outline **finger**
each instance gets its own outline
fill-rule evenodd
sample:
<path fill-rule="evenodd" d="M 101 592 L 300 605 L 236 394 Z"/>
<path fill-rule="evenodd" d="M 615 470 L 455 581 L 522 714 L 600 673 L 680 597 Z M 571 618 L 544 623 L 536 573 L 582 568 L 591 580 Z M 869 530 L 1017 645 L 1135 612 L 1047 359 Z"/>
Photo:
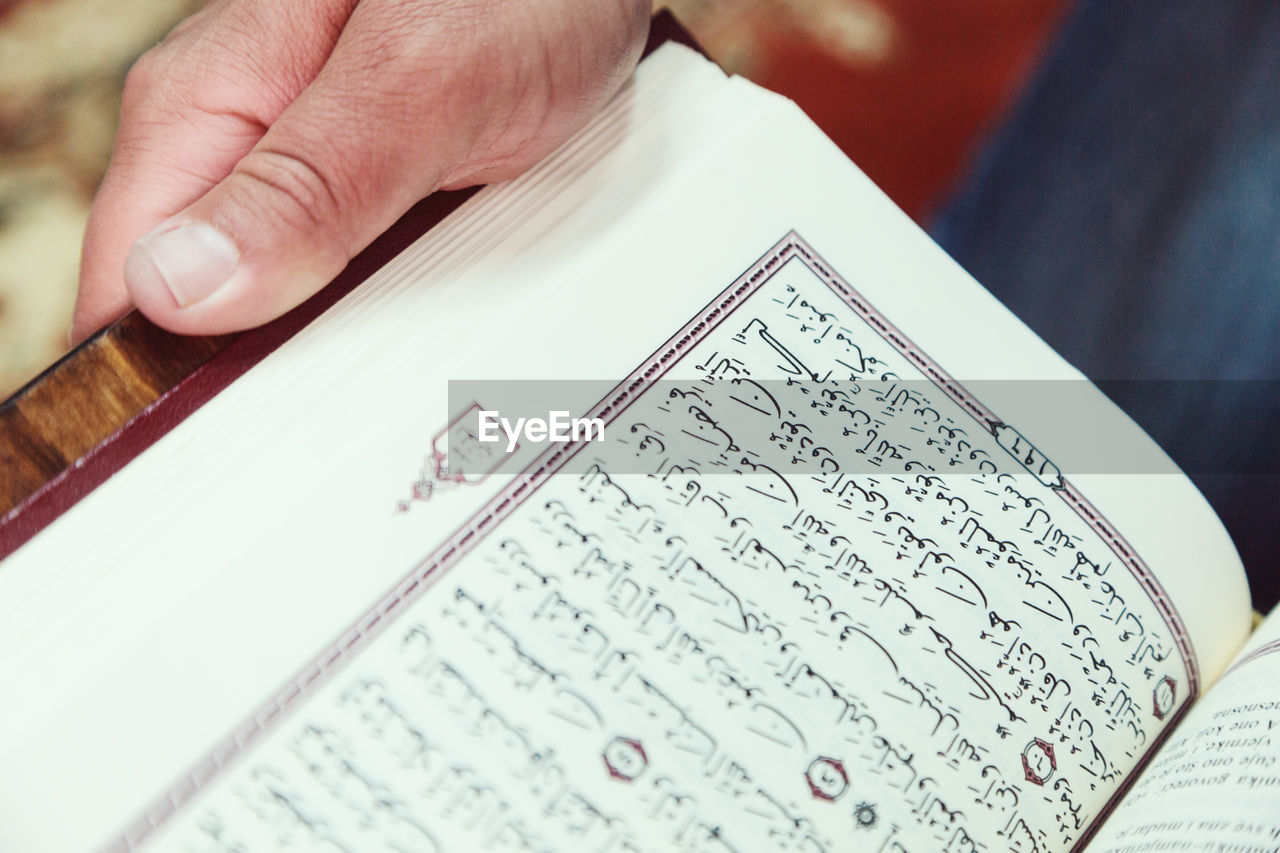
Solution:
<path fill-rule="evenodd" d="M 75 343 L 126 312 L 131 304 L 123 279 L 124 260 L 133 242 L 157 224 L 208 192 L 261 137 L 263 129 L 230 117 L 203 117 L 197 122 L 155 133 L 143 146 L 125 129 L 116 144 L 112 167 L 108 170 L 92 209 L 83 242 L 79 292 L 73 317 L 72 338 Z M 220 144 L 199 163 L 182 164 L 169 152 L 197 151 L 215 137 Z"/>
<path fill-rule="evenodd" d="M 603 2 L 584 11 L 563 0 L 497 4 L 483 0 L 366 0 L 355 9 L 323 69 L 225 178 L 209 192 L 138 241 L 125 262 L 125 278 L 134 304 L 158 324 L 183 333 L 215 333 L 251 327 L 283 313 L 329 282 L 355 254 L 422 197 L 441 187 L 508 177 L 522 171 L 569 136 L 619 86 L 637 55 L 647 19 L 640 2 Z"/>
<path fill-rule="evenodd" d="M 324 65 L 353 3 L 306 0 L 281 5 L 275 0 L 220 0 L 180 24 L 162 44 L 139 59 L 127 79 L 112 160 L 93 205 L 82 248 L 80 283 L 71 334 L 75 343 L 125 312 L 131 304 L 123 278 L 124 261 L 134 241 L 195 201 L 224 179 Z M 292 23 L 287 14 L 307 15 L 306 24 Z"/>

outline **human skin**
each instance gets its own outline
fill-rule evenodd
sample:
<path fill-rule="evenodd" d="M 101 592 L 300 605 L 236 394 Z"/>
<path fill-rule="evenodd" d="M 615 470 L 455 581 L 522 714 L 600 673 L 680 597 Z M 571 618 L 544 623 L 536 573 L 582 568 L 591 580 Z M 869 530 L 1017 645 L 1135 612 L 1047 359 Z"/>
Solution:
<path fill-rule="evenodd" d="M 87 225 L 72 338 L 79 341 L 135 305 L 155 323 L 179 333 L 220 333 L 260 325 L 298 304 L 334 277 L 348 261 L 418 200 L 434 191 L 513 178 L 549 153 L 586 122 L 620 86 L 637 61 L 648 25 L 650 0 L 217 0 L 181 24 L 128 74 L 114 153 Z"/>

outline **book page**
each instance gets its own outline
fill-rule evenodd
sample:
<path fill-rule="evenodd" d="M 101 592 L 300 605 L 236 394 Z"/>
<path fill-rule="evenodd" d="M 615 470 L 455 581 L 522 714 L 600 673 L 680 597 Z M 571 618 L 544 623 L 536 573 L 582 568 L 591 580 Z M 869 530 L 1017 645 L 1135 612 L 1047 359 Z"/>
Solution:
<path fill-rule="evenodd" d="M 618 439 L 548 452 L 423 564 L 352 639 L 320 656 L 318 662 L 369 647 L 164 836 L 161 847 L 230 850 L 291 842 L 315 849 L 836 849 L 851 833 L 871 849 L 1068 849 L 1082 835 L 1162 729 L 1185 709 L 1197 676 L 1185 630 L 1155 581 L 1044 458 L 980 426 L 995 419 L 845 282 L 797 235 L 788 236 L 670 339 L 592 412 Z M 301 687 L 292 690 L 254 719 L 286 712 Z M 257 728 L 247 730 L 216 764 L 231 760 Z"/>
<path fill-rule="evenodd" d="M 1089 849 L 1109 853 L 1142 853 L 1146 851 L 1232 851 L 1258 853 L 1280 849 L 1280 619 L 1273 614 L 1258 629 L 1243 652 L 1146 769 Z"/>
<path fill-rule="evenodd" d="M 316 849 L 663 848 L 839 849 L 852 832 L 874 849 L 1066 849 L 1078 843 L 1144 757 L 1234 653 L 1248 627 L 1248 596 L 1230 542 L 1185 478 L 1153 468 L 1117 471 L 1084 463 L 1116 445 L 1159 457 L 1132 424 L 949 261 L 790 105 L 671 47 L 645 62 L 629 90 L 581 136 L 527 177 L 486 191 L 14 555 L 0 572 L 0 678 L 23 698 L 1 710 L 0 847 L 67 851 L 111 841 L 169 849 L 235 849 L 251 841 Z M 466 412 L 507 409 L 519 381 L 555 380 L 559 407 L 603 420 L 611 440 L 549 446 L 530 440 L 499 456 L 471 441 Z M 474 409 L 450 402 L 449 379 L 493 380 Z M 1054 406 L 1028 391 L 1052 383 Z M 1221 567 L 1210 585 L 1198 569 Z"/>

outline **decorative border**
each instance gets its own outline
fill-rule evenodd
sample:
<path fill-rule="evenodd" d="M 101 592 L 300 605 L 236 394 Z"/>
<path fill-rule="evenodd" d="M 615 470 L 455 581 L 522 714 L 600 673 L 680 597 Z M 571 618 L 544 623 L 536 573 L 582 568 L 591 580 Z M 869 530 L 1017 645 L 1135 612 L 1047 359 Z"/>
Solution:
<path fill-rule="evenodd" d="M 1069 853 L 1081 853 L 1109 815 L 1118 805 L 1163 744 L 1186 715 L 1200 691 L 1201 678 L 1191 638 L 1171 599 L 1151 570 L 1127 541 L 1064 475 L 1053 490 L 1080 518 L 1102 538 L 1135 578 L 1163 618 L 1174 639 L 1184 663 L 1188 686 L 1187 695 L 1122 783 L 1072 847 Z M 911 361 L 958 404 L 986 431 L 995 436 L 1004 423 L 892 324 L 835 272 L 793 231 L 782 243 L 790 243 L 815 273 L 886 340 Z"/>
<path fill-rule="evenodd" d="M 337 639 L 165 793 L 107 850 L 133 851 L 207 785 L 379 635 L 399 613 L 420 598 L 430 586 L 589 443 L 582 440 L 548 448 L 484 506 L 412 570 Z M 991 434 L 1003 423 L 827 265 L 795 231 L 790 232 L 590 410 L 587 416 L 611 423 L 684 357 L 687 352 L 765 284 L 785 262 L 797 257 L 868 324 L 915 365 Z M 1092 825 L 1098 827 L 1199 694 L 1200 677 L 1191 640 L 1168 595 L 1133 548 L 1065 478 L 1055 490 L 1078 515 L 1106 541 L 1115 555 L 1125 564 L 1162 615 L 1183 658 L 1189 685 L 1187 698 Z M 1071 850 L 1081 850 L 1092 833 L 1090 829 Z"/>
<path fill-rule="evenodd" d="M 977 399 L 877 311 L 855 290 L 830 269 L 825 262 L 793 231 L 783 242 L 789 242 L 816 274 L 869 324 L 878 330 L 881 336 L 929 377 L 931 381 L 971 415 L 987 433 L 994 435 L 1005 423 Z M 1054 491 L 1106 542 L 1113 552 L 1131 571 L 1160 613 L 1173 636 L 1186 666 L 1190 696 L 1199 695 L 1200 676 L 1190 636 L 1166 591 L 1138 554 L 1078 489 L 1063 477 Z"/>

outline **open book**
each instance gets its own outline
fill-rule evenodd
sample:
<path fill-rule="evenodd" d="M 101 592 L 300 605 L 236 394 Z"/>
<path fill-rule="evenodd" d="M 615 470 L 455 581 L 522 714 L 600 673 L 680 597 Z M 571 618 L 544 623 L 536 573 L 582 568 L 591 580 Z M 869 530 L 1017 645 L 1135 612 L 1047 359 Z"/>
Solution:
<path fill-rule="evenodd" d="M 1249 594 L 1233 546 L 1205 503 L 1136 426 L 953 264 L 790 104 L 671 44 L 651 56 L 603 115 L 529 175 L 485 190 L 0 564 L 0 849 L 237 851 L 704 850 L 1031 851 L 1272 850 L 1279 842 L 1280 619 L 1250 635 Z"/>

